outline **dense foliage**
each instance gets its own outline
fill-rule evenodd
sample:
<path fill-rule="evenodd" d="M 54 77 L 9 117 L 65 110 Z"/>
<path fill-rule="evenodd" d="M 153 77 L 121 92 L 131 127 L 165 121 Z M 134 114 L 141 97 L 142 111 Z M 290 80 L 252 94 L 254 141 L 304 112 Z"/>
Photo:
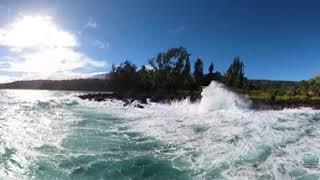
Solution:
<path fill-rule="evenodd" d="M 55 81 L 45 80 L 19 81 L 0 85 L 0 88 L 27 89 L 41 89 L 64 90 L 109 90 L 128 94 L 133 93 L 143 95 L 157 95 L 161 94 L 168 95 L 186 95 L 199 94 L 203 86 L 209 85 L 211 81 L 219 81 L 238 93 L 244 93 L 249 95 L 251 99 L 276 100 L 286 100 L 290 99 L 297 100 L 320 99 L 320 75 L 308 80 L 298 81 L 253 80 L 249 80 L 245 77 L 244 70 L 245 66 L 239 57 L 235 57 L 228 69 L 222 74 L 216 70 L 214 64 L 211 62 L 208 67 L 208 70 L 204 70 L 205 65 L 203 60 L 199 58 L 192 60 L 189 52 L 183 47 L 167 49 L 167 51 L 158 53 L 155 57 L 149 60 L 147 64 L 139 67 L 127 60 L 117 66 L 113 64 L 111 72 L 107 74 L 107 84 L 105 80 L 95 79 L 86 79 Z"/>
<path fill-rule="evenodd" d="M 240 93 L 245 93 L 254 99 L 276 100 L 297 99 L 307 99 L 320 97 L 320 76 L 316 76 L 315 78 L 298 82 L 292 81 L 249 80 L 245 77 L 244 70 L 245 66 L 239 57 L 235 57 L 228 69 L 222 74 L 216 70 L 214 64 L 210 63 L 207 71 L 203 70 L 205 65 L 202 59 L 198 58 L 194 60 L 193 69 L 191 66 L 191 57 L 186 48 L 179 47 L 169 49 L 165 52 L 160 52 L 153 58 L 148 61 L 148 64 L 144 65 L 139 68 L 127 60 L 119 65 L 113 67 L 108 77 L 108 87 L 115 91 L 130 93 L 154 93 L 175 94 L 183 92 L 200 92 L 202 86 L 207 86 L 212 80 L 222 82 L 228 87 Z"/>
<path fill-rule="evenodd" d="M 302 100 L 315 99 L 320 99 L 320 76 L 317 76 L 309 80 L 303 80 L 298 82 L 292 81 L 278 81 L 256 80 L 252 80 L 248 81 L 248 85 L 249 95 L 254 98 L 265 99 L 279 100 L 298 99 Z"/>
<path fill-rule="evenodd" d="M 246 79 L 244 76 L 244 66 L 239 57 L 236 57 L 225 74 L 222 76 L 220 72 L 214 71 L 214 67 L 213 63 L 210 64 L 207 75 L 205 74 L 203 69 L 204 65 L 203 61 L 199 58 L 195 60 L 193 72 L 191 72 L 190 54 L 183 46 L 178 48 L 172 48 L 164 52 L 160 52 L 153 58 L 149 60 L 147 65 L 144 65 L 139 68 L 137 66 L 126 60 L 126 61 L 117 66 L 113 65 L 112 70 L 108 77 L 108 84 L 113 90 L 123 92 L 123 91 L 140 92 L 155 92 L 175 93 L 179 91 L 196 91 L 200 90 L 201 86 L 206 86 L 213 80 L 222 82 L 231 87 L 242 88 L 246 85 Z"/>
<path fill-rule="evenodd" d="M 245 87 L 245 83 L 244 70 L 244 66 L 243 61 L 242 63 L 239 56 L 235 58 L 233 62 L 228 69 L 224 77 L 224 82 L 229 86 L 233 87 L 244 88 Z"/>
<path fill-rule="evenodd" d="M 307 81 L 304 80 L 299 82 L 297 87 L 295 93 L 304 94 L 308 96 L 320 96 L 320 76 L 317 76 Z"/>

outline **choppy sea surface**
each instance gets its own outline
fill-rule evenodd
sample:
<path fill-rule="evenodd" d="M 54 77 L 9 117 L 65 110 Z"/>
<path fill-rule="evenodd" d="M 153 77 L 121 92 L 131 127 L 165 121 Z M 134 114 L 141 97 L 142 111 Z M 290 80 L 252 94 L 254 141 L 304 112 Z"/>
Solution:
<path fill-rule="evenodd" d="M 0 90 L 0 178 L 5 179 L 91 179 L 124 180 L 155 179 L 159 180 L 178 179 L 184 180 L 193 179 L 259 179 L 264 180 L 281 179 L 301 179 L 309 180 L 320 179 L 320 111 L 305 108 L 276 111 L 256 111 L 248 108 L 249 102 L 228 91 L 221 84 L 213 83 L 203 90 L 203 97 L 200 102 L 192 104 L 187 100 L 170 104 L 161 104 L 151 103 L 143 109 L 136 108 L 129 106 L 124 107 L 122 102 L 116 101 L 94 102 L 81 100 L 76 96 L 85 92 L 30 90 Z"/>

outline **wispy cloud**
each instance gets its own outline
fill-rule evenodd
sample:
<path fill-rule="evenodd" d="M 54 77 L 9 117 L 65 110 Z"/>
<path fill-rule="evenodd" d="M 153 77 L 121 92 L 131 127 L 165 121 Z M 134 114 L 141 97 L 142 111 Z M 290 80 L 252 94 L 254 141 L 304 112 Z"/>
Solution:
<path fill-rule="evenodd" d="M 48 77 L 51 79 L 55 76 L 64 77 L 81 77 L 81 75 L 85 76 L 87 74 L 76 71 L 79 69 L 91 69 L 93 72 L 95 68 L 102 68 L 108 66 L 105 62 L 92 58 L 84 53 L 79 51 L 77 47 L 80 45 L 79 40 L 76 35 L 61 28 L 56 25 L 52 17 L 44 16 L 24 16 L 19 18 L 13 23 L 0 28 L 0 47 L 3 47 L 8 50 L 11 54 L 0 58 L 0 72 L 28 74 L 28 77 L 32 77 L 35 79 L 42 79 Z M 105 47 L 109 46 L 107 43 L 98 44 Z M 2 76 L 0 79 L 5 77 L 7 76 Z"/>
<path fill-rule="evenodd" d="M 12 57 L 7 61 L 1 61 L 7 65 L 0 67 L 0 70 L 4 71 L 17 72 L 25 72 L 42 73 L 47 74 L 64 71 L 62 72 L 66 72 L 71 71 L 79 68 L 88 67 L 92 67 L 92 68 L 105 66 L 105 63 L 100 61 L 94 60 L 84 54 L 69 48 L 53 48 L 51 49 L 47 49 L 40 51 L 34 51 L 26 53 L 22 53 L 17 57 Z"/>
<path fill-rule="evenodd" d="M 7 75 L 0 75 L 0 83 L 7 83 L 20 80 L 62 80 L 75 79 L 90 78 L 94 77 L 98 75 L 106 74 L 106 72 L 102 72 L 86 73 L 68 72 L 57 72 L 59 73 L 51 74 L 45 74 L 45 75 L 37 73 L 23 73 L 23 74 L 19 76 L 13 75 L 15 76 Z"/>
<path fill-rule="evenodd" d="M 101 49 L 108 48 L 110 47 L 110 43 L 109 42 L 105 42 L 97 40 L 95 40 L 92 44 L 93 46 Z"/>
<path fill-rule="evenodd" d="M 185 30 L 185 26 L 184 25 L 180 25 L 182 26 L 179 26 L 173 29 L 169 30 L 170 33 L 176 33 L 181 32 Z"/>
<path fill-rule="evenodd" d="M 85 26 L 85 28 L 93 28 L 93 29 L 97 28 L 97 25 L 98 27 L 96 20 L 95 22 L 91 16 Z"/>

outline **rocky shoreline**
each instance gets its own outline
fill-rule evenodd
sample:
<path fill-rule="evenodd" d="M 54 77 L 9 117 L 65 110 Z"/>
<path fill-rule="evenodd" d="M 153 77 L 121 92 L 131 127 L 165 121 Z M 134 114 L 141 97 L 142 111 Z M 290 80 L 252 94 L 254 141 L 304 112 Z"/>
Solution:
<path fill-rule="evenodd" d="M 315 109 L 320 109 L 320 100 L 306 99 L 301 99 L 281 100 L 276 100 L 276 101 L 268 99 L 252 99 L 251 97 L 251 106 L 253 109 L 262 110 L 278 110 L 289 109 L 302 108 L 307 107 Z"/>
<path fill-rule="evenodd" d="M 184 95 L 180 94 L 162 94 L 152 95 L 140 94 L 132 95 L 113 93 L 97 93 L 95 94 L 89 94 L 79 95 L 78 97 L 84 100 L 88 100 L 100 102 L 108 100 L 118 100 L 123 101 L 125 107 L 126 106 L 132 104 L 133 102 L 137 102 L 135 105 L 139 108 L 143 108 L 143 106 L 149 102 L 162 103 L 169 103 L 173 101 L 180 101 L 185 99 L 188 98 L 190 99 L 190 102 L 195 102 L 201 99 L 201 95 L 199 94 Z"/>
<path fill-rule="evenodd" d="M 191 102 L 195 102 L 201 100 L 201 95 L 196 93 L 190 95 L 172 94 L 166 94 L 148 95 L 144 94 L 138 95 L 130 95 L 115 93 L 94 93 L 90 94 L 78 95 L 83 100 L 88 100 L 100 102 L 108 100 L 118 100 L 123 101 L 123 106 L 127 106 L 134 103 L 134 107 L 140 108 L 144 108 L 144 106 L 148 103 L 148 99 L 150 102 L 163 103 L 170 103 L 173 101 L 180 101 L 189 98 Z M 281 100 L 259 99 L 249 98 L 251 102 L 251 108 L 258 110 L 280 110 L 288 108 L 289 109 L 297 108 L 308 107 L 315 109 L 320 109 L 320 100 L 307 99 L 301 100 Z"/>

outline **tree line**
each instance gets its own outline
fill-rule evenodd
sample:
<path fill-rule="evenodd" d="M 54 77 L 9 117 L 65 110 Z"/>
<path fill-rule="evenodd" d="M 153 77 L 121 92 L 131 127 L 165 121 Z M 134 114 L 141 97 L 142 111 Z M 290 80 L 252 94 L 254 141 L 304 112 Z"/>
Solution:
<path fill-rule="evenodd" d="M 247 87 L 247 80 L 244 74 L 244 65 L 240 58 L 241 57 L 235 57 L 232 63 L 224 74 L 222 74 L 218 71 L 215 70 L 213 62 L 211 63 L 208 69 L 208 73 L 204 73 L 204 64 L 203 60 L 199 58 L 195 60 L 193 67 L 193 72 L 191 69 L 190 54 L 186 48 L 182 47 L 168 49 L 167 51 L 158 53 L 154 58 L 148 60 L 148 64 L 143 65 L 139 68 L 134 64 L 127 60 L 126 60 L 119 65 L 112 65 L 112 69 L 107 78 L 107 85 L 115 91 L 122 92 L 152 92 L 175 93 L 179 91 L 197 91 L 201 89 L 201 86 L 207 86 L 213 80 L 221 82 L 230 87 L 241 89 Z"/>

